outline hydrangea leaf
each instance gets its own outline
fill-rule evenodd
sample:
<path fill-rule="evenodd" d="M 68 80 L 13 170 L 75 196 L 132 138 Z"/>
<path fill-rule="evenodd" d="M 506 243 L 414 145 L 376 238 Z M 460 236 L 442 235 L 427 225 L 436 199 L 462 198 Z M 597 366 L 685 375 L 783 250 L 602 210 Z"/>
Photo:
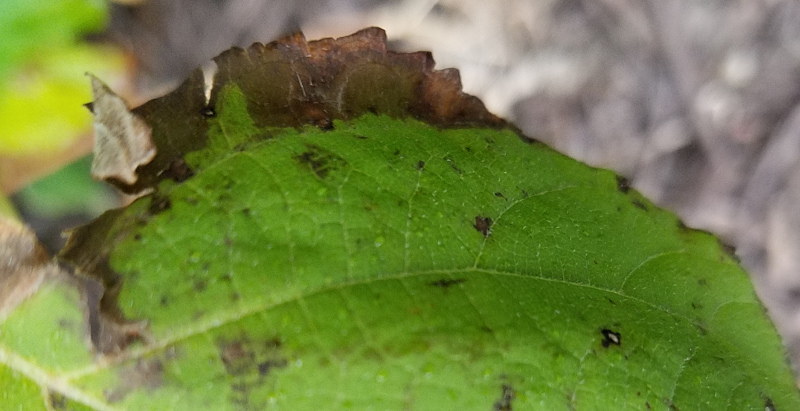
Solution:
<path fill-rule="evenodd" d="M 800 402 L 779 338 L 754 293 L 746 273 L 711 234 L 686 228 L 675 216 L 654 206 L 610 171 L 591 168 L 524 137 L 456 89 L 440 87 L 444 78 L 427 63 L 409 71 L 407 62 L 427 60 L 381 52 L 382 33 L 373 29 L 343 39 L 306 43 L 296 37 L 245 51 L 235 50 L 221 58 L 210 99 L 202 94 L 202 81 L 195 76 L 174 93 L 133 111 L 148 121 L 159 152 L 151 163 L 139 168 L 136 185 L 112 181 L 126 191 L 153 190 L 124 209 L 110 211 L 74 233 L 60 258 L 81 274 L 99 281 L 106 290 L 97 305 L 88 305 L 90 335 L 97 358 L 82 354 L 79 329 L 59 329 L 60 318 L 76 310 L 69 302 L 48 317 L 48 300 L 70 293 L 59 287 L 49 297 L 41 292 L 18 308 L 0 327 L 0 369 L 24 399 L 47 391 L 45 403 L 99 409 L 487 409 L 593 410 L 598 409 L 798 410 Z M 58 331 L 65 342 L 46 339 Z M 452 90 L 434 97 L 430 90 Z"/>

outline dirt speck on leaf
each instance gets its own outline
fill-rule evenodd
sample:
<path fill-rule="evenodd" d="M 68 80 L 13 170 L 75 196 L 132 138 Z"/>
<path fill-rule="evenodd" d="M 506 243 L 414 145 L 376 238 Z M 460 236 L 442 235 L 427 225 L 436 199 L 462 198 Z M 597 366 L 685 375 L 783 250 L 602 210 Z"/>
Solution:
<path fill-rule="evenodd" d="M 620 176 L 616 176 L 617 185 L 617 189 L 624 194 L 627 194 L 630 190 L 630 183 L 628 179 L 624 177 Z"/>
<path fill-rule="evenodd" d="M 495 402 L 493 407 L 493 411 L 513 411 L 512 403 L 515 398 L 515 393 L 513 387 L 509 384 L 503 384 L 501 388 L 501 395 L 499 399 Z"/>
<path fill-rule="evenodd" d="M 473 225 L 474 228 L 481 233 L 484 237 L 488 237 L 490 234 L 491 230 L 490 230 L 493 222 L 490 217 L 486 217 L 476 216 L 475 218 L 475 222 Z"/>
<path fill-rule="evenodd" d="M 428 285 L 444 289 L 446 290 L 455 285 L 461 284 L 466 282 L 467 280 L 463 278 L 456 279 L 442 279 L 434 281 L 428 283 Z"/>
<path fill-rule="evenodd" d="M 321 179 L 325 179 L 331 171 L 335 171 L 346 165 L 346 161 L 335 154 L 328 151 L 319 146 L 308 144 L 304 152 L 294 157 L 296 161 L 302 165 L 309 168 L 315 175 Z"/>

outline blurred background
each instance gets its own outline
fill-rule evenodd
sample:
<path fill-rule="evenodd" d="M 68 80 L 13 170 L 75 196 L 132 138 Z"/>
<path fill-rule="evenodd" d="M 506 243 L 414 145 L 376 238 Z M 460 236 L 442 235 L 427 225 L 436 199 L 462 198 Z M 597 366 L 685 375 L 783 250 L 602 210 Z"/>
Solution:
<path fill-rule="evenodd" d="M 750 273 L 763 301 L 784 336 L 797 365 L 800 352 L 800 0 L 303 0 L 4 0 L 0 5 L 0 128 L 0 214 L 21 216 L 54 252 L 61 247 L 60 232 L 119 204 L 120 199 L 109 189 L 88 179 L 91 147 L 91 115 L 81 105 L 91 100 L 87 70 L 100 77 L 134 106 L 171 90 L 191 71 L 230 46 L 272 41 L 282 35 L 301 29 L 308 39 L 343 36 L 373 24 L 386 30 L 393 48 L 400 51 L 432 50 L 438 68 L 458 67 L 466 92 L 479 96 L 490 110 L 516 123 L 525 133 L 591 165 L 613 169 L 631 180 L 632 185 L 662 206 L 677 213 L 688 226 L 712 231 L 733 247 Z"/>

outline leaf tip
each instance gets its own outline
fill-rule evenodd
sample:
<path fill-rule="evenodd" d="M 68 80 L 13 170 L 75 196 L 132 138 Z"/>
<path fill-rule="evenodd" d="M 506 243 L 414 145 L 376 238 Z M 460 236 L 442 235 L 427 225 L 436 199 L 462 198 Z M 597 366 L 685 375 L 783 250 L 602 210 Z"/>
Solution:
<path fill-rule="evenodd" d="M 137 167 L 148 163 L 156 156 L 156 147 L 152 140 L 152 131 L 149 125 L 139 116 L 131 112 L 123 99 L 111 90 L 108 86 L 95 76 L 87 73 L 91 80 L 92 93 L 94 100 L 91 104 L 91 110 L 94 115 L 94 124 L 95 142 L 93 151 L 94 157 L 91 170 L 92 177 L 98 180 L 105 180 L 114 179 L 129 185 L 135 184 L 138 179 L 136 172 Z"/>

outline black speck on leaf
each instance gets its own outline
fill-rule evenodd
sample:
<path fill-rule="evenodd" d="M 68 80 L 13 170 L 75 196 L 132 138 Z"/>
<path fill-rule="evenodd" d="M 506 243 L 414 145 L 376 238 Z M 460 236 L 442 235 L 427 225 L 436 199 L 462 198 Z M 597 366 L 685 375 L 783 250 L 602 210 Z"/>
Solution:
<path fill-rule="evenodd" d="M 513 411 L 512 403 L 515 398 L 515 393 L 513 387 L 509 384 L 503 384 L 501 388 L 501 396 L 494 404 L 493 411 Z"/>
<path fill-rule="evenodd" d="M 648 211 L 649 211 L 646 205 L 642 202 L 638 200 L 633 200 L 631 201 L 634 206 L 641 209 L 641 210 Z"/>
<path fill-rule="evenodd" d="M 461 278 L 459 279 L 442 279 L 428 283 L 428 285 L 445 289 L 447 289 L 455 285 L 464 283 L 468 280 Z"/>
<path fill-rule="evenodd" d="M 601 334 L 603 335 L 603 339 L 601 343 L 604 348 L 607 348 L 612 345 L 617 345 L 617 346 L 621 345 L 621 334 L 605 328 L 601 330 Z"/>
<path fill-rule="evenodd" d="M 629 180 L 624 177 L 620 176 L 616 176 L 617 185 L 617 189 L 621 192 L 625 194 L 627 194 L 628 193 L 630 189 L 630 185 Z"/>

